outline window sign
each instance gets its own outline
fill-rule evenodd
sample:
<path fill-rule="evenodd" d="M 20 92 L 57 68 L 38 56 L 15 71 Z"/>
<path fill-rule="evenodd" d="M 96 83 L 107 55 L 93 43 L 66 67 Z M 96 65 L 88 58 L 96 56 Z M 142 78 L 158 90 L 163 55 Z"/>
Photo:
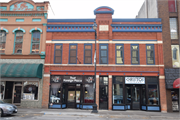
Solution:
<path fill-rule="evenodd" d="M 125 77 L 125 84 L 145 84 L 145 77 Z"/>
<path fill-rule="evenodd" d="M 64 76 L 63 83 L 82 83 L 82 77 L 74 76 Z"/>
<path fill-rule="evenodd" d="M 51 79 L 52 84 L 53 83 L 57 83 L 61 82 L 61 77 L 59 76 L 52 76 Z"/>
<path fill-rule="evenodd" d="M 94 81 L 94 77 L 90 76 L 86 76 L 85 78 L 85 82 L 89 83 L 93 83 Z"/>

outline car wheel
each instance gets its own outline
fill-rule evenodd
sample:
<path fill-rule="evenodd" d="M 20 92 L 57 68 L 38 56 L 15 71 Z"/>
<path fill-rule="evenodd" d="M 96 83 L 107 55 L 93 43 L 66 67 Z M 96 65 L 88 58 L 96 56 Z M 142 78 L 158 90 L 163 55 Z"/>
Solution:
<path fill-rule="evenodd" d="M 1 111 L 1 117 L 5 116 L 4 115 L 2 108 Z"/>

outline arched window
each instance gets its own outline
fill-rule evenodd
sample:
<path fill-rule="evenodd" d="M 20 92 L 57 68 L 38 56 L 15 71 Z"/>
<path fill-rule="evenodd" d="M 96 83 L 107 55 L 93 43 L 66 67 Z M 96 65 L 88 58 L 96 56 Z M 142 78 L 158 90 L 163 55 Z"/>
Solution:
<path fill-rule="evenodd" d="M 173 59 L 176 60 L 177 58 L 177 48 L 174 48 L 173 51 Z"/>
<path fill-rule="evenodd" d="M 15 32 L 15 42 L 14 53 L 22 53 L 22 49 L 23 39 L 23 31 L 19 30 L 18 30 L 16 31 Z"/>
<path fill-rule="evenodd" d="M 0 54 L 3 53 L 5 53 L 5 49 L 6 37 L 6 31 L 2 30 L 0 30 Z"/>
<path fill-rule="evenodd" d="M 40 43 L 40 31 L 38 30 L 34 30 L 33 32 L 32 30 L 32 34 L 31 47 L 31 53 L 34 54 L 38 54 L 39 53 Z"/>

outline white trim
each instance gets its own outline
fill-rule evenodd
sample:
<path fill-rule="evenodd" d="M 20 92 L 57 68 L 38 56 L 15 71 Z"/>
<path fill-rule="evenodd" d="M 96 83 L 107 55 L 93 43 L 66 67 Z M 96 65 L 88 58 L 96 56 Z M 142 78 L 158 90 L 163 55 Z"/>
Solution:
<path fill-rule="evenodd" d="M 99 78 L 99 75 L 96 75 L 96 78 Z"/>
<path fill-rule="evenodd" d="M 129 44 L 161 44 L 164 42 L 162 41 L 147 41 L 143 40 L 145 41 L 97 41 L 97 43 L 110 43 L 108 44 L 112 43 L 117 44 L 115 43 Z M 52 43 L 50 44 L 59 43 L 96 43 L 93 41 L 68 41 L 70 40 L 64 41 L 55 41 L 47 40 L 46 43 Z"/>
<path fill-rule="evenodd" d="M 121 65 L 115 64 L 96 64 L 96 66 L 133 66 L 137 67 L 135 66 L 142 67 L 164 67 L 164 65 L 137 65 L 125 64 Z M 94 66 L 94 64 L 45 64 L 45 66 Z"/>
<path fill-rule="evenodd" d="M 46 77 L 50 77 L 50 74 L 45 74 L 42 76 Z"/>
<path fill-rule="evenodd" d="M 165 79 L 165 76 L 159 76 L 159 79 Z"/>
<path fill-rule="evenodd" d="M 109 78 L 112 78 L 112 75 L 109 75 Z"/>

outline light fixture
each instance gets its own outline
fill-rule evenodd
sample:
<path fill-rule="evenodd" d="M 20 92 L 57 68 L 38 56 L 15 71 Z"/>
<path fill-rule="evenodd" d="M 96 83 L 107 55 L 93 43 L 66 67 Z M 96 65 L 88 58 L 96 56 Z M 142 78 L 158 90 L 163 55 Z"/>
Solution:
<path fill-rule="evenodd" d="M 97 28 L 97 26 L 96 21 L 94 21 L 93 28 L 95 31 Z"/>
<path fill-rule="evenodd" d="M 89 92 L 85 91 L 86 94 Z"/>

